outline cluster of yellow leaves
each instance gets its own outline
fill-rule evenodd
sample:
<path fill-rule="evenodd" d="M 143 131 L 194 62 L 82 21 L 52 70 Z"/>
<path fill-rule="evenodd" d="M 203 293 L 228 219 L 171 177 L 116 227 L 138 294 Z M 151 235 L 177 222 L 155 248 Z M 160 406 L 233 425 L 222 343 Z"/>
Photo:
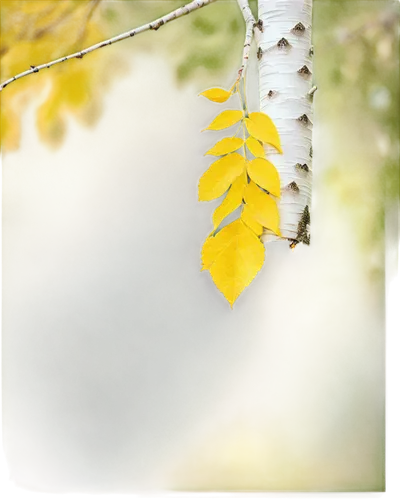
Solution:
<path fill-rule="evenodd" d="M 263 144 L 269 144 L 282 153 L 279 135 L 273 122 L 266 114 L 259 112 L 247 114 L 240 110 L 225 110 L 220 113 L 205 130 L 221 130 L 237 124 L 243 131 L 243 139 L 235 136 L 225 138 L 216 143 L 206 154 L 221 157 L 214 161 L 200 179 L 198 192 L 200 201 L 209 201 L 227 194 L 213 213 L 213 230 L 202 247 L 202 270 L 208 270 L 215 284 L 232 306 L 245 287 L 249 285 L 263 265 L 264 259 L 264 246 L 260 238 L 265 228 L 280 236 L 278 207 L 275 198 L 280 198 L 280 182 L 279 175 L 273 164 L 266 159 Z M 233 92 L 218 88 L 212 88 L 200 94 L 212 101 L 220 103 L 227 101 Z M 239 218 L 221 228 L 224 219 L 241 207 L 241 213 Z M 242 148 L 243 154 L 237 153 Z"/>
<path fill-rule="evenodd" d="M 77 59 L 42 71 L 28 78 L 24 78 L 8 86 L 1 94 L 1 146 L 3 151 L 18 149 L 20 139 L 20 125 L 21 115 L 29 101 L 39 96 L 42 101 L 38 108 L 37 123 L 40 138 L 52 146 L 58 146 L 64 137 L 68 115 L 74 115 L 82 124 L 91 125 L 100 115 L 104 91 L 111 77 L 105 77 L 107 66 L 109 76 L 115 72 L 115 65 L 111 62 L 110 51 L 99 51 L 88 56 L 82 61 Z M 28 69 L 32 65 L 36 66 L 76 51 L 104 39 L 106 35 L 99 13 L 95 8 L 101 4 L 88 0 L 76 1 L 72 0 L 52 1 L 37 0 L 33 2 L 17 0 L 1 0 L 1 48 L 0 53 L 2 81 Z"/>

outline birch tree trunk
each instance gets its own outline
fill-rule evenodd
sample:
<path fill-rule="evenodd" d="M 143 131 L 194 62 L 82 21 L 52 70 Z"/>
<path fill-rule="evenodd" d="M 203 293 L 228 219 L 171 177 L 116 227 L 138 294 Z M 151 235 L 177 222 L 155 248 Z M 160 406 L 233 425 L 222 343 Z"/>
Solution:
<path fill-rule="evenodd" d="M 258 0 L 258 19 L 256 23 L 249 5 L 249 0 L 237 0 L 246 24 L 246 34 L 244 42 L 243 55 L 238 79 L 242 86 L 254 33 L 258 45 L 260 105 L 260 110 L 270 116 L 278 130 L 281 140 L 283 155 L 279 155 L 274 148 L 268 148 L 267 154 L 279 172 L 281 183 L 281 198 L 279 203 L 281 237 L 288 239 L 293 247 L 300 242 L 310 244 L 309 231 L 312 172 L 311 166 L 312 152 L 311 140 L 312 130 L 312 96 L 315 89 L 311 87 L 312 75 L 312 48 L 311 44 L 312 0 Z M 157 30 L 165 24 L 180 17 L 212 3 L 217 0 L 193 0 L 190 3 L 152 22 L 101 42 L 80 51 L 37 66 L 30 65 L 30 69 L 12 77 L 0 84 L 0 91 L 16 80 L 75 58 L 82 59 L 86 54 L 131 37 L 148 30 Z M 266 239 L 275 239 L 267 230 Z"/>
<path fill-rule="evenodd" d="M 293 248 L 299 241 L 309 245 L 309 232 L 312 173 L 311 165 L 312 153 L 312 94 L 312 53 L 311 36 L 312 14 L 312 0 L 258 0 L 258 16 L 262 23 L 262 29 L 258 42 L 260 110 L 271 117 L 280 133 L 283 155 L 278 154 L 274 148 L 268 148 L 267 153 L 269 159 L 276 167 L 280 175 L 282 192 L 279 204 L 280 214 L 280 227 L 282 236 L 290 240 Z"/>

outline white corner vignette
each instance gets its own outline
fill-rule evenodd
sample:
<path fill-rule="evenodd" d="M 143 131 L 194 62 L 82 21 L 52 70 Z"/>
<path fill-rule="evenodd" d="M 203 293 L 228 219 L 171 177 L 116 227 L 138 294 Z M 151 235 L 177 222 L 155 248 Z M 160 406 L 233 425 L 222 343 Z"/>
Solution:
<path fill-rule="evenodd" d="M 309 245 L 312 178 L 312 171 L 310 167 L 312 155 L 312 102 L 316 87 L 312 85 L 312 53 L 311 36 L 312 14 L 312 0 L 258 0 L 258 22 L 256 23 L 249 5 L 249 0 L 236 0 L 242 13 L 246 27 L 242 60 L 238 80 L 243 82 L 254 34 L 258 48 L 259 73 L 260 111 L 269 115 L 277 127 L 282 143 L 283 155 L 279 155 L 271 147 L 267 149 L 280 176 L 281 184 L 281 197 L 278 201 L 280 220 L 281 237 L 289 240 L 292 249 L 299 242 Z M 72 59 L 80 59 L 92 52 L 150 30 L 156 31 L 164 25 L 218 0 L 194 0 L 189 3 L 155 20 L 66 56 L 35 66 L 0 83 L 0 92 L 17 80 L 39 72 Z M 262 238 L 264 242 L 276 240 L 275 234 L 267 230 Z"/>

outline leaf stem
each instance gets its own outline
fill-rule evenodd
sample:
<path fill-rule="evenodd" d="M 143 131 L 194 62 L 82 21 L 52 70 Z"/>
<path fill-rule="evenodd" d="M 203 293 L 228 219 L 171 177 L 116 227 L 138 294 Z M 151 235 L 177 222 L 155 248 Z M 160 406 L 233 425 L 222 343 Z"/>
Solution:
<path fill-rule="evenodd" d="M 244 113 L 243 114 L 242 127 L 243 125 L 243 140 L 246 141 L 246 127 L 244 126 L 245 112 L 245 108 L 244 106 L 242 94 L 239 92 L 238 91 L 240 102 L 240 104 Z M 245 159 L 246 160 L 247 160 L 246 149 L 246 147 L 244 143 L 243 144 L 243 155 Z"/>
<path fill-rule="evenodd" d="M 244 104 L 247 114 L 249 114 L 249 106 L 247 102 L 247 94 L 246 85 L 247 77 L 247 73 L 246 73 L 243 78 L 243 90 L 244 100 Z"/>
<path fill-rule="evenodd" d="M 236 137 L 242 126 L 242 121 L 241 121 L 233 137 Z"/>

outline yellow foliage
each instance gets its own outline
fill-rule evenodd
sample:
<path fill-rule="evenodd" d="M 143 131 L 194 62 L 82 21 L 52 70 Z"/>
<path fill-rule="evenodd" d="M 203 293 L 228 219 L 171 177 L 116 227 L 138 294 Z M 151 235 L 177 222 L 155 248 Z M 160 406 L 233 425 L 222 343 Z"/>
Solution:
<path fill-rule="evenodd" d="M 218 115 L 205 130 L 219 130 L 230 127 L 236 123 L 243 118 L 243 112 L 238 110 L 225 110 Z"/>
<path fill-rule="evenodd" d="M 66 129 L 66 125 L 59 108 L 59 103 L 55 100 L 47 100 L 38 110 L 37 122 L 38 132 L 41 139 L 47 142 L 54 147 L 61 145 L 65 135 Z"/>
<path fill-rule="evenodd" d="M 281 153 L 280 139 L 276 127 L 268 116 L 259 112 L 250 113 L 247 119 L 241 110 L 227 110 L 219 114 L 207 128 L 211 130 L 222 130 L 242 120 L 243 139 L 235 137 L 224 138 L 215 144 L 206 154 L 223 157 L 213 163 L 199 180 L 199 201 L 213 200 L 229 189 L 221 204 L 215 210 L 213 216 L 213 233 L 205 240 L 202 250 L 202 270 L 208 270 L 215 284 L 225 297 L 231 306 L 244 289 L 249 285 L 263 265 L 264 259 L 264 247 L 260 238 L 265 228 L 280 236 L 278 207 L 272 195 L 280 197 L 280 180 L 278 172 L 273 164 L 265 159 L 265 151 L 262 142 L 273 146 Z M 244 203 L 240 218 L 218 230 L 225 218 Z M 223 89 L 211 89 L 201 94 L 212 100 L 223 99 L 227 96 L 219 92 Z M 255 158 L 249 162 L 246 157 L 246 147 Z M 234 151 L 243 147 L 243 156 Z M 249 134 L 246 139 L 246 128 Z"/>
<path fill-rule="evenodd" d="M 21 7 L 21 11 L 25 14 L 34 14 L 38 15 L 43 16 L 50 11 L 50 13 L 55 11 L 54 4 L 54 0 L 38 0 L 34 2 L 22 2 Z M 64 6 L 60 6 L 61 8 Z"/>
<path fill-rule="evenodd" d="M 213 218 L 214 229 L 216 229 L 226 217 L 239 207 L 242 203 L 244 190 L 247 180 L 244 174 L 242 174 L 233 182 L 225 198 L 219 207 L 214 211 Z"/>
<path fill-rule="evenodd" d="M 246 141 L 246 145 L 251 154 L 256 157 L 264 158 L 265 156 L 265 152 L 263 147 L 261 143 L 253 137 L 249 136 Z"/>
<path fill-rule="evenodd" d="M 255 138 L 264 143 L 270 144 L 274 147 L 281 153 L 282 153 L 281 145 L 279 135 L 277 130 L 275 126 L 270 117 L 265 114 L 261 112 L 254 112 L 249 114 L 249 118 L 246 118 L 245 121 L 246 127 L 250 135 Z"/>
<path fill-rule="evenodd" d="M 92 54 L 82 61 L 77 59 L 61 65 L 42 70 L 38 73 L 17 81 L 5 89 L 1 95 L 1 144 L 3 151 L 18 149 L 20 139 L 20 120 L 22 112 L 28 102 L 38 96 L 45 98 L 38 110 L 37 124 L 40 137 L 50 145 L 55 146 L 60 144 L 65 134 L 67 114 L 74 114 L 83 124 L 91 124 L 98 118 L 105 89 L 108 85 L 109 78 L 105 78 L 104 70 L 107 65 L 108 74 L 115 73 L 115 63 L 110 64 L 112 55 L 110 51 L 100 51 Z M 1 0 L 1 69 L 2 81 L 28 69 L 32 65 L 36 66 L 84 48 L 107 37 L 101 16 L 92 11 L 94 4 L 89 0 L 76 1 L 72 0 L 54 1 L 35 1 Z"/>
<path fill-rule="evenodd" d="M 249 285 L 263 265 L 264 259 L 264 247 L 260 240 L 250 228 L 239 219 L 224 227 L 212 240 L 211 247 L 214 253 L 213 257 L 213 261 L 209 269 L 210 273 L 215 284 L 227 300 L 232 307 L 234 303 L 242 291 Z"/>
<path fill-rule="evenodd" d="M 221 156 L 237 150 L 238 149 L 243 146 L 244 142 L 242 138 L 230 137 L 229 138 L 225 138 L 216 143 L 215 146 L 205 153 L 207 155 Z"/>
<path fill-rule="evenodd" d="M 227 101 L 231 95 L 231 92 L 225 90 L 221 88 L 213 88 L 205 91 L 200 94 L 201 95 L 202 95 L 208 99 L 215 102 L 222 103 Z"/>
<path fill-rule="evenodd" d="M 246 187 L 244 194 L 244 199 L 251 213 L 256 221 L 264 227 L 273 231 L 275 234 L 280 235 L 279 226 L 279 215 L 277 206 L 275 201 L 272 197 L 261 190 L 252 180 Z"/>
<path fill-rule="evenodd" d="M 263 226 L 256 221 L 250 210 L 247 205 L 244 205 L 241 216 L 241 218 L 246 225 L 251 229 L 252 229 L 257 236 L 260 236 L 263 232 Z"/>
<path fill-rule="evenodd" d="M 245 167 L 245 159 L 239 153 L 232 153 L 221 158 L 213 163 L 200 179 L 199 184 L 199 201 L 209 201 L 219 197 L 227 190 L 232 183 L 243 171 Z"/>
<path fill-rule="evenodd" d="M 247 171 L 249 176 L 255 183 L 275 196 L 280 197 L 280 182 L 279 175 L 275 167 L 272 163 L 265 159 L 261 158 L 256 158 L 248 163 Z"/>
<path fill-rule="evenodd" d="M 14 90 L 12 99 L 7 100 L 3 98 L 1 100 L 1 139 L 2 137 L 1 145 L 3 150 L 14 150 L 18 148 L 20 131 L 19 116 L 18 118 L 21 108 L 21 99 L 16 98 Z"/>

